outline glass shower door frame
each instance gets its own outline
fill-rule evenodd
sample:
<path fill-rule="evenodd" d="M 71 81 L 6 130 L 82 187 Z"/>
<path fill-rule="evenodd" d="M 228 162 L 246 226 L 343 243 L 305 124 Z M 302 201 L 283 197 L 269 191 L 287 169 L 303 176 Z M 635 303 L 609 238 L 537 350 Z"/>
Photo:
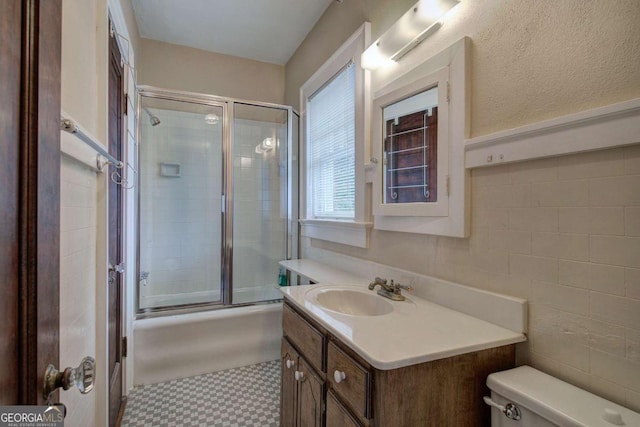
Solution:
<path fill-rule="evenodd" d="M 268 103 L 232 99 L 234 100 L 229 100 L 229 155 L 227 159 L 227 182 L 232 184 L 228 187 L 225 210 L 226 214 L 225 232 L 227 244 L 225 258 L 226 263 L 223 268 L 227 276 L 225 298 L 224 302 L 226 306 L 248 305 L 265 302 L 278 301 L 282 299 L 278 292 L 278 297 L 268 297 L 263 294 L 260 300 L 235 302 L 243 298 L 238 298 L 238 291 L 242 292 L 242 286 L 235 288 L 236 294 L 234 300 L 234 285 L 238 284 L 234 277 L 234 254 L 237 256 L 240 245 L 234 231 L 236 216 L 234 199 L 238 194 L 240 183 L 234 176 L 234 172 L 238 169 L 234 163 L 237 158 L 234 150 L 239 148 L 241 138 L 236 135 L 237 120 L 244 116 L 242 111 L 247 112 L 246 108 L 259 107 L 261 111 L 274 110 L 281 112 L 286 119 L 286 125 L 283 129 L 286 133 L 286 141 L 281 147 L 279 139 L 275 137 L 278 156 L 281 149 L 286 150 L 286 159 L 282 162 L 286 164 L 284 170 L 286 175 L 280 179 L 286 183 L 286 193 L 280 201 L 286 203 L 284 223 L 284 230 L 282 236 L 284 250 L 280 259 L 290 259 L 297 256 L 298 252 L 297 214 L 298 210 L 296 193 L 297 171 L 297 164 L 294 160 L 295 156 L 293 128 L 294 114 L 292 107 Z M 271 276 L 266 275 L 265 280 L 273 279 L 277 276 L 277 272 Z M 255 119 L 262 123 L 272 123 L 277 126 L 277 121 L 272 122 Z M 234 251 L 233 242 L 237 243 Z M 260 142 L 261 138 L 253 142 Z M 291 223 L 293 217 L 295 224 Z M 237 153 L 242 156 L 247 154 Z M 259 202 L 265 202 L 261 198 Z M 272 202 L 274 199 L 266 199 Z"/>
<path fill-rule="evenodd" d="M 297 185 L 297 169 L 291 169 L 296 163 L 294 153 L 293 120 L 295 112 L 290 106 L 254 101 L 250 101 L 204 94 L 169 90 L 148 86 L 139 86 L 138 91 L 137 114 L 138 121 L 137 133 L 136 164 L 140 158 L 142 99 L 146 97 L 208 105 L 222 108 L 222 162 L 221 247 L 221 270 L 220 285 L 221 297 L 220 301 L 173 305 L 141 309 L 140 304 L 140 185 L 141 176 L 139 172 L 137 177 L 136 236 L 136 298 L 135 302 L 137 317 L 142 318 L 167 313 L 188 312 L 223 308 L 232 306 L 260 304 L 266 301 L 238 304 L 233 304 L 233 181 L 233 161 L 234 119 L 235 105 L 239 104 L 279 109 L 287 112 L 287 174 L 286 178 L 287 192 L 287 217 L 285 227 L 285 249 L 286 259 L 297 257 L 298 251 L 297 213 L 298 209 L 297 202 L 292 192 Z"/>
<path fill-rule="evenodd" d="M 158 313 L 177 310 L 206 309 L 213 309 L 223 306 L 225 285 L 224 280 L 224 272 L 221 267 L 219 280 L 220 296 L 219 300 L 203 302 L 165 305 L 155 307 L 141 308 L 140 284 L 141 280 L 140 274 L 141 270 L 140 262 L 141 258 L 141 208 L 141 186 L 142 174 L 140 170 L 140 144 L 145 143 L 142 139 L 142 117 L 143 111 L 142 102 L 143 98 L 150 98 L 204 105 L 220 108 L 222 112 L 222 121 L 228 116 L 228 103 L 224 100 L 206 96 L 194 96 L 188 93 L 169 91 L 146 86 L 141 86 L 138 91 L 137 114 L 137 127 L 136 168 L 138 170 L 136 187 L 137 193 L 136 216 L 136 281 L 135 304 L 137 317 L 141 318 L 154 315 Z M 222 169 L 220 175 L 222 192 L 221 196 L 223 201 L 227 185 L 225 181 L 226 171 L 226 152 L 228 145 L 228 128 L 222 125 L 221 162 Z M 220 231 L 221 229 L 220 250 L 223 257 L 225 252 L 224 213 L 221 209 Z"/>

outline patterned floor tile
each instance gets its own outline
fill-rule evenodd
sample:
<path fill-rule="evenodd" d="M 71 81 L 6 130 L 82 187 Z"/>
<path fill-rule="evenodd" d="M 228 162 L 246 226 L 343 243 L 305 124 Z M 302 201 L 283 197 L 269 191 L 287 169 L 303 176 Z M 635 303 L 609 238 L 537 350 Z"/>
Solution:
<path fill-rule="evenodd" d="M 270 362 L 156 384 L 137 387 L 129 395 L 121 427 L 184 427 L 188 426 L 239 427 L 278 427 L 279 420 L 280 366 L 278 360 Z"/>

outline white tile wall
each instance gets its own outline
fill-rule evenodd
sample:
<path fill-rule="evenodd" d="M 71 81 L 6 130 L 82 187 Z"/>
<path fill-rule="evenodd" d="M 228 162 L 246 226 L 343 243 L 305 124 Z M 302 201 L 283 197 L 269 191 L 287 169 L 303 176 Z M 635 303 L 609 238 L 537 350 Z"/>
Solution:
<path fill-rule="evenodd" d="M 154 127 L 143 121 L 141 149 L 141 271 L 151 272 L 146 286 L 141 286 L 141 307 L 194 302 L 219 298 L 221 254 L 221 141 L 220 125 L 216 125 L 217 132 L 213 135 L 211 126 L 205 124 L 200 115 L 157 109 L 152 111 L 160 118 L 161 124 Z M 281 166 L 286 165 L 286 150 L 275 150 L 261 154 L 255 152 L 255 148 L 264 138 L 277 136 L 282 144 L 286 144 L 286 125 L 238 118 L 234 123 L 234 189 L 234 302 L 279 298 L 279 294 L 274 290 L 278 275 L 278 261 L 285 258 L 286 194 L 282 192 L 281 184 L 287 182 Z M 179 179 L 159 176 L 159 162 L 181 163 L 182 175 Z"/>
<path fill-rule="evenodd" d="M 304 242 L 304 255 L 313 258 L 314 254 L 343 253 L 416 272 L 529 299 L 530 303 L 530 331 L 528 343 L 517 346 L 518 364 L 530 364 L 553 375 L 640 412 L 640 218 L 640 145 L 628 147 L 472 170 L 472 231 L 469 240 L 373 231 L 370 249 L 362 250 L 320 241 Z"/>
<path fill-rule="evenodd" d="M 96 173 L 79 163 L 61 156 L 61 190 L 60 277 L 60 363 L 59 370 L 69 366 L 76 367 L 84 356 L 96 356 L 96 326 L 97 321 L 95 313 L 96 286 L 97 186 Z M 96 425 L 96 393 L 80 394 L 75 388 L 60 394 L 61 401 L 67 406 L 68 415 L 64 425 L 73 426 L 81 426 Z"/>

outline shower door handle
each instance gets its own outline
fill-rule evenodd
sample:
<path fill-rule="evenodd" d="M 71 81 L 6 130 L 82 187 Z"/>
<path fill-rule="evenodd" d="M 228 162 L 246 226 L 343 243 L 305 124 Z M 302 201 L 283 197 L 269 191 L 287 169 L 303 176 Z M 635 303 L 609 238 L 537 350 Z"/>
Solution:
<path fill-rule="evenodd" d="M 109 272 L 122 273 L 120 274 L 124 273 L 125 269 L 125 265 L 124 262 L 122 262 L 114 266 L 113 265 L 109 265 Z"/>
<path fill-rule="evenodd" d="M 125 270 L 125 266 L 124 262 L 122 262 L 118 264 L 114 266 L 115 265 L 109 265 L 108 270 L 108 281 L 110 285 L 114 283 L 117 274 L 123 274 Z"/>

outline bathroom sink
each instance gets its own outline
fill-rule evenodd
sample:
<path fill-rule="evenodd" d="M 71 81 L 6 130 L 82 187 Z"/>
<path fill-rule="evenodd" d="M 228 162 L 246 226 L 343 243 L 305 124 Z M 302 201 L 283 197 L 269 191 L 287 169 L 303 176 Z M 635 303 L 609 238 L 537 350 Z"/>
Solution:
<path fill-rule="evenodd" d="M 394 309 L 392 304 L 374 293 L 355 289 L 339 288 L 318 288 L 310 291 L 306 296 L 308 300 L 324 309 L 348 315 L 357 316 L 376 316 L 385 315 L 391 313 Z"/>

